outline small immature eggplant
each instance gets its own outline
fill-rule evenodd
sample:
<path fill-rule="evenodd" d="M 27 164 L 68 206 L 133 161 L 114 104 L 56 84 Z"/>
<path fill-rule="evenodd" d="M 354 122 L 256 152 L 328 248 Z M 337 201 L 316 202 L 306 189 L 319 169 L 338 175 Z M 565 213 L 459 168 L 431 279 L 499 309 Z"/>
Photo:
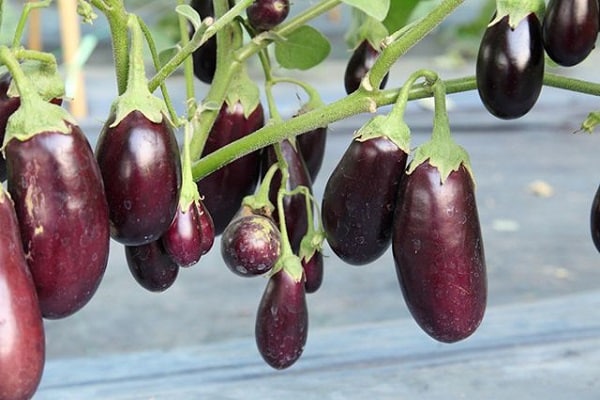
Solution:
<path fill-rule="evenodd" d="M 597 250 L 600 252 L 600 186 L 599 186 L 593 198 L 590 216 L 590 220 L 591 234 L 593 242 Z"/>
<path fill-rule="evenodd" d="M 537 101 L 542 89 L 544 72 L 544 52 L 541 23 L 535 13 L 530 13 L 527 17 L 523 18 L 513 30 L 509 23 L 509 17 L 506 16 L 487 28 L 481 41 L 476 64 L 476 76 L 478 91 L 483 104 L 492 115 L 504 119 L 513 119 L 521 117 L 530 111 Z"/>
<path fill-rule="evenodd" d="M 226 227 L 221 238 L 221 252 L 224 262 L 231 271 L 238 275 L 248 277 L 264 274 L 272 269 L 280 254 L 281 239 L 279 230 L 270 218 L 259 214 L 250 213 L 238 216 Z"/>
<path fill-rule="evenodd" d="M 256 151 L 228 164 L 197 182 L 199 191 L 204 197 L 203 202 L 213 219 L 216 234 L 220 235 L 240 208 L 243 198 L 254 192 L 260 175 L 260 151 Z M 261 104 L 245 118 L 243 106 L 239 102 L 230 107 L 225 103 L 222 107 L 207 140 L 203 151 L 203 155 L 209 154 L 222 147 L 259 129 L 264 125 L 264 113 Z"/>
<path fill-rule="evenodd" d="M 324 191 L 321 210 L 323 225 L 328 243 L 337 256 L 349 264 L 362 265 L 372 262 L 381 256 L 389 247 L 392 233 L 392 224 L 398 186 L 406 168 L 407 154 L 388 138 L 381 136 L 363 141 L 353 140 L 329 178 Z"/>
<path fill-rule="evenodd" d="M 378 57 L 379 53 L 367 40 L 363 40 L 355 50 L 349 60 L 345 71 L 344 82 L 346 93 L 349 94 L 357 90 L 360 86 L 361 82 L 365 76 L 370 70 Z M 380 85 L 380 89 L 385 88 L 389 74 L 386 74 Z"/>
<path fill-rule="evenodd" d="M 158 239 L 169 227 L 177 209 L 181 180 L 181 166 L 178 144 L 166 117 L 159 123 L 152 122 L 140 111 L 135 110 L 131 112 L 114 127 L 115 113 L 111 114 L 104 126 L 98 140 L 96 154 L 104 182 L 110 215 L 111 236 L 120 243 L 131 246 L 149 243 Z"/>
<path fill-rule="evenodd" d="M 192 53 L 194 75 L 201 81 L 207 84 L 211 84 L 216 70 L 216 59 L 217 47 L 216 36 L 212 36 L 201 46 Z M 214 10 L 212 0 L 192 0 L 190 5 L 200 16 L 202 20 L 208 17 L 214 17 Z M 193 29 L 190 33 L 190 37 L 194 34 Z"/>
<path fill-rule="evenodd" d="M 67 123 L 70 133 L 49 131 L 39 133 L 23 141 L 16 138 L 10 139 L 5 148 L 8 171 L 7 185 L 13 199 L 20 226 L 22 240 L 37 292 L 43 316 L 47 318 L 61 318 L 70 315 L 85 305 L 95 292 L 103 276 L 108 261 L 109 243 L 108 209 L 99 168 L 89 144 L 78 126 Z"/>
<path fill-rule="evenodd" d="M 311 182 L 314 182 L 321 168 L 325 153 L 327 134 L 327 127 L 320 127 L 296 137 L 296 142 L 300 153 L 304 161 L 310 177 Z"/>
<path fill-rule="evenodd" d="M 307 340 L 308 330 L 308 313 L 304 285 L 302 280 L 296 281 L 284 268 L 270 277 L 266 288 L 260 301 L 256 318 L 255 337 L 258 349 L 264 360 L 272 367 L 276 369 L 285 369 L 298 360 L 302 353 Z"/>
<path fill-rule="evenodd" d="M 45 362 L 45 338 L 43 322 L 35 289 L 26 261 L 19 233 L 19 226 L 11 199 L 0 186 L 0 267 L 0 399 L 22 400 L 32 398 L 40 382 Z"/>
<path fill-rule="evenodd" d="M 449 343 L 461 340 L 472 334 L 481 323 L 486 306 L 487 286 L 484 252 L 478 214 L 476 206 L 473 181 L 469 172 L 462 163 L 442 184 L 438 169 L 426 161 L 418 166 L 401 181 L 395 214 L 392 244 L 397 274 L 404 298 L 413 317 L 423 330 L 436 340 Z"/>
<path fill-rule="evenodd" d="M 546 52 L 553 61 L 562 66 L 572 66 L 578 64 L 588 56 L 595 46 L 599 28 L 599 20 L 600 16 L 598 0 L 550 0 L 543 18 L 543 39 Z"/>
<path fill-rule="evenodd" d="M 160 240 L 157 240 L 146 244 L 137 246 L 125 246 L 125 251 L 127 263 L 131 273 L 137 282 L 144 288 L 152 292 L 162 292 L 172 286 L 176 279 L 179 269 L 178 265 L 171 258 L 166 252 Z"/>
<path fill-rule="evenodd" d="M 201 236 L 202 240 L 200 244 L 201 255 L 205 255 L 212 247 L 214 243 L 215 237 L 215 229 L 212 217 L 205 206 L 203 201 L 201 199 L 198 204 L 199 219 L 201 231 Z"/>
<path fill-rule="evenodd" d="M 288 15 L 290 7 L 289 0 L 255 0 L 246 10 L 249 24 L 259 32 L 270 30 L 274 28 L 284 21 Z"/>
<path fill-rule="evenodd" d="M 323 255 L 321 251 L 316 251 L 308 260 L 303 258 L 301 261 L 305 277 L 304 287 L 306 293 L 313 293 L 317 291 L 321 286 L 323 280 L 324 270 L 324 266 Z"/>
<path fill-rule="evenodd" d="M 293 250 L 297 252 L 301 241 L 308 229 L 308 218 L 306 208 L 306 200 L 304 194 L 293 194 L 295 195 L 283 197 L 283 204 L 288 236 Z M 284 158 L 287 163 L 289 176 L 287 186 L 287 190 L 292 190 L 299 186 L 304 186 L 311 190 L 312 184 L 309 174 L 301 154 L 292 142 L 287 139 L 281 142 L 281 151 Z M 281 172 L 277 170 L 271 182 L 269 193 L 269 199 L 275 207 L 273 214 L 273 219 L 279 224 L 279 214 L 277 210 L 277 195 L 278 191 L 281 187 Z M 265 153 L 265 158 L 264 165 L 266 169 L 278 161 L 277 160 L 274 149 L 272 145 Z"/>

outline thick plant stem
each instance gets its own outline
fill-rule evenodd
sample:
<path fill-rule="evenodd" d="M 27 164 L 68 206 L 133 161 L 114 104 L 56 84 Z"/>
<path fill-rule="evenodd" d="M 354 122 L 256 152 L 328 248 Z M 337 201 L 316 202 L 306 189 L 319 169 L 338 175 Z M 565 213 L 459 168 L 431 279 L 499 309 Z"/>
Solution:
<path fill-rule="evenodd" d="M 117 86 L 119 95 L 123 94 L 127 87 L 128 63 L 128 31 L 127 27 L 128 19 L 128 14 L 125 9 L 122 1 L 112 1 L 110 6 L 101 11 L 105 12 L 109 25 L 111 36 Z"/>

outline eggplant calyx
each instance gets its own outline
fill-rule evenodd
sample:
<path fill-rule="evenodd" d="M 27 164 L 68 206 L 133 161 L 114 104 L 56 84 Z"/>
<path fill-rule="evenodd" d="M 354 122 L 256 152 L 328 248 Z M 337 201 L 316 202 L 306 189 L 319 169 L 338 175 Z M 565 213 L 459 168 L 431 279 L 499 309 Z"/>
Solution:
<path fill-rule="evenodd" d="M 291 252 L 286 252 L 284 251 L 276 262 L 274 266 L 270 272 L 269 271 L 269 276 L 272 276 L 281 271 L 286 273 L 297 283 L 303 281 L 304 277 L 303 269 L 301 261 L 299 257 Z"/>
<path fill-rule="evenodd" d="M 505 17 L 508 16 L 508 20 L 509 26 L 513 29 L 515 29 L 523 19 L 527 18 L 530 14 L 534 13 L 540 21 L 541 21 L 545 12 L 545 4 L 544 0 L 497 0 L 497 10 L 494 17 L 488 26 L 491 26 L 497 23 Z"/>
<path fill-rule="evenodd" d="M 357 131 L 354 136 L 354 140 L 361 141 L 365 141 L 379 137 L 386 137 L 408 155 L 410 152 L 410 129 L 403 119 L 398 120 L 391 115 L 379 115 L 374 117 L 370 120 Z"/>

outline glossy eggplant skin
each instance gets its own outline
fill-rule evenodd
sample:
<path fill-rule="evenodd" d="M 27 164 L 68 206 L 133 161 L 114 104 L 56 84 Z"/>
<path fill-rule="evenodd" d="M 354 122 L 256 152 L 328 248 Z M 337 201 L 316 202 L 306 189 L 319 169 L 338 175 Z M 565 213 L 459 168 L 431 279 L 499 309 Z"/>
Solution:
<path fill-rule="evenodd" d="M 23 141 L 13 139 L 8 142 L 5 151 L 8 170 L 7 187 L 13 199 L 20 226 L 22 241 L 36 288 L 42 314 L 46 318 L 61 318 L 71 315 L 82 307 L 90 300 L 100 283 L 107 265 L 109 250 L 109 232 L 108 209 L 99 168 L 91 148 L 80 128 L 74 125 L 68 125 L 72 133 L 44 132 Z"/>
<path fill-rule="evenodd" d="M 255 151 L 228 164 L 197 182 L 199 191 L 204 197 L 203 202 L 212 217 L 216 235 L 221 234 L 240 208 L 242 200 L 245 196 L 254 193 L 260 174 L 261 151 Z M 244 109 L 240 103 L 236 103 L 232 108 L 225 103 L 220 111 L 207 140 L 203 151 L 203 155 L 209 154 L 222 147 L 259 129 L 264 125 L 264 112 L 261 104 L 246 118 L 244 114 Z"/>
<path fill-rule="evenodd" d="M 259 32 L 270 30 L 274 28 L 284 21 L 288 15 L 290 7 L 289 0 L 255 0 L 246 10 L 248 21 L 251 26 Z"/>
<path fill-rule="evenodd" d="M 16 111 L 20 104 L 20 97 L 9 97 L 7 93 L 12 79 L 10 73 L 5 73 L 0 76 L 0 147 L 4 140 L 7 122 L 9 117 Z M 6 178 L 6 162 L 3 154 L 0 152 L 0 181 L 4 181 Z"/>
<path fill-rule="evenodd" d="M 320 127 L 296 137 L 296 142 L 300 153 L 304 161 L 310 177 L 311 182 L 315 181 L 319 172 L 321 169 L 325 154 L 328 127 Z"/>
<path fill-rule="evenodd" d="M 591 52 L 595 46 L 599 28 L 599 4 L 597 0 L 550 0 L 545 13 L 542 26 L 545 51 L 553 61 L 562 66 L 573 66 L 583 61 Z"/>
<path fill-rule="evenodd" d="M 35 289 L 26 261 L 19 233 L 19 226 L 11 198 L 5 193 L 0 193 L 0 270 L 0 399 L 28 399 L 32 398 L 39 384 L 42 375 L 45 362 L 45 338 L 43 322 Z"/>
<path fill-rule="evenodd" d="M 353 265 L 364 265 L 376 260 L 388 249 L 391 241 L 393 216 L 398 186 L 403 175 L 408 155 L 389 139 L 382 136 L 364 141 L 353 140 L 328 179 L 324 191 L 321 210 L 322 219 L 327 241 L 336 255 L 346 262 Z"/>
<path fill-rule="evenodd" d="M 362 80 L 372 67 L 380 53 L 366 40 L 363 40 L 353 52 L 347 64 L 344 76 L 344 84 L 347 95 L 357 90 L 360 86 Z M 389 72 L 383 79 L 380 85 L 380 89 L 384 89 L 386 85 L 389 76 Z"/>
<path fill-rule="evenodd" d="M 174 218 L 171 224 L 165 233 L 160 237 L 164 248 L 167 253 L 180 267 L 188 267 L 197 263 L 203 254 L 202 241 L 203 243 L 203 232 L 201 222 L 202 215 L 198 203 L 193 202 L 184 210 L 179 204 Z"/>
<path fill-rule="evenodd" d="M 256 317 L 255 336 L 257 347 L 264 360 L 272 367 L 276 369 L 284 369 L 289 367 L 298 360 L 302 353 L 307 340 L 308 330 L 308 313 L 303 280 L 297 282 L 283 269 L 270 277 L 266 288 L 260 301 Z"/>
<path fill-rule="evenodd" d="M 203 201 L 201 199 L 197 205 L 198 209 L 201 234 L 202 239 L 200 245 L 201 255 L 204 255 L 209 252 L 213 245 L 215 240 L 215 230 L 214 223 L 210 214 L 205 206 Z"/>
<path fill-rule="evenodd" d="M 179 271 L 179 267 L 167 253 L 164 248 L 160 239 L 149 243 L 137 246 L 125 246 L 125 250 L 126 260 L 130 271 L 136 281 L 144 288 L 149 291 L 158 293 L 166 290 L 173 285 L 177 277 Z"/>
<path fill-rule="evenodd" d="M 286 223 L 287 231 L 290 243 L 294 252 L 298 251 L 301 241 L 308 229 L 308 218 L 306 210 L 306 202 L 304 194 L 297 194 L 290 196 L 284 196 L 283 201 L 284 212 L 286 219 Z M 288 165 L 288 169 L 289 177 L 287 186 L 287 190 L 292 190 L 299 186 L 306 186 L 312 192 L 312 183 L 307 168 L 298 148 L 293 145 L 292 142 L 287 139 L 281 142 L 281 152 Z M 273 214 L 273 218 L 278 225 L 279 221 L 279 214 L 277 210 L 277 193 L 281 186 L 281 174 L 279 170 L 275 174 L 271 182 L 269 193 L 269 199 L 275 207 Z M 265 159 L 264 163 L 265 169 L 277 162 L 276 154 L 272 146 L 265 153 Z"/>
<path fill-rule="evenodd" d="M 324 273 L 324 264 L 323 255 L 321 251 L 316 251 L 310 259 L 302 259 L 302 265 L 304 272 L 305 280 L 304 285 L 306 293 L 314 293 L 321 287 L 323 279 Z"/>
<path fill-rule="evenodd" d="M 469 336 L 476 330 L 483 318 L 487 299 L 487 284 L 484 252 L 472 178 L 464 166 L 450 173 L 449 177 L 441 184 L 439 171 L 426 162 L 417 167 L 412 173 L 402 180 L 395 214 L 392 249 L 398 278 L 403 295 L 409 310 L 416 321 L 425 332 L 438 341 L 450 343 L 461 340 Z"/>
<path fill-rule="evenodd" d="M 590 222 L 591 234 L 593 243 L 598 251 L 600 252 L 600 186 L 599 186 L 593 198 L 590 216 Z"/>
<path fill-rule="evenodd" d="M 487 28 L 481 41 L 476 64 L 476 78 L 479 95 L 486 109 L 493 115 L 502 119 L 513 119 L 521 117 L 530 111 L 537 101 L 542 89 L 544 70 L 544 51 L 541 25 L 537 16 L 532 13 L 518 23 L 514 30 L 510 27 L 507 16 Z"/>
<path fill-rule="evenodd" d="M 109 209 L 111 238 L 121 243 L 129 246 L 145 244 L 157 240 L 169 227 L 177 209 L 181 184 L 181 165 L 178 144 L 171 128 L 165 117 L 161 123 L 154 123 L 149 120 L 139 111 L 133 111 L 114 127 L 110 126 L 115 118 L 114 113 L 109 117 L 101 132 L 96 149 L 96 155 L 104 182 Z"/>

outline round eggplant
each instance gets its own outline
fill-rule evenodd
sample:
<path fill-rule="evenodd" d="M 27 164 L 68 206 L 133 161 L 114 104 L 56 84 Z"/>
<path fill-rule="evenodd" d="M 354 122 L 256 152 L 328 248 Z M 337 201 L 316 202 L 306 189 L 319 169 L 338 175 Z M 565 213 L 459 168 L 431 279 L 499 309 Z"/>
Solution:
<path fill-rule="evenodd" d="M 378 57 L 379 53 L 367 40 L 363 40 L 353 52 L 347 64 L 344 76 L 344 84 L 347 95 L 357 90 L 360 86 L 362 80 L 370 70 Z M 389 72 L 383 79 L 380 85 L 380 89 L 384 89 L 386 85 L 389 76 Z"/>
<path fill-rule="evenodd" d="M 274 28 L 284 21 L 288 15 L 290 7 L 289 0 L 255 0 L 246 10 L 249 24 L 256 30 L 259 32 L 270 30 Z"/>
<path fill-rule="evenodd" d="M 72 314 L 85 305 L 92 297 L 101 281 L 108 261 L 109 245 L 109 231 L 108 210 L 100 172 L 89 144 L 78 126 L 68 124 L 72 133 L 43 132 L 23 141 L 11 139 L 5 149 L 8 170 L 7 187 L 14 201 L 24 248 L 36 288 L 43 316 L 47 318 L 61 318 Z"/>
<path fill-rule="evenodd" d="M 412 315 L 421 328 L 436 340 L 449 343 L 461 340 L 471 335 L 481 323 L 486 306 L 487 288 L 485 258 L 472 178 L 463 164 L 442 183 L 438 169 L 425 162 L 402 180 L 395 215 L 392 245 L 397 275 L 404 298 Z"/>
<path fill-rule="evenodd" d="M 179 271 L 179 267 L 167 253 L 162 245 L 160 239 L 146 244 L 138 246 L 125 246 L 125 253 L 128 266 L 131 273 L 137 282 L 145 289 L 152 292 L 162 292 L 172 286 L 175 281 Z"/>
<path fill-rule="evenodd" d="M 99 137 L 96 154 L 104 182 L 109 209 L 111 236 L 120 243 L 131 246 L 149 243 L 158 239 L 169 228 L 177 209 L 181 184 L 181 165 L 178 144 L 171 128 L 165 117 L 161 123 L 155 123 L 147 119 L 140 111 L 133 111 L 115 126 L 111 126 L 115 117 L 114 113 L 106 122 Z"/>
<path fill-rule="evenodd" d="M 393 216 L 399 182 L 404 174 L 408 155 L 389 139 L 382 136 L 363 141 L 353 140 L 326 183 L 321 208 L 323 226 L 328 243 L 337 256 L 349 264 L 364 265 L 377 259 L 388 249 L 391 240 Z"/>

